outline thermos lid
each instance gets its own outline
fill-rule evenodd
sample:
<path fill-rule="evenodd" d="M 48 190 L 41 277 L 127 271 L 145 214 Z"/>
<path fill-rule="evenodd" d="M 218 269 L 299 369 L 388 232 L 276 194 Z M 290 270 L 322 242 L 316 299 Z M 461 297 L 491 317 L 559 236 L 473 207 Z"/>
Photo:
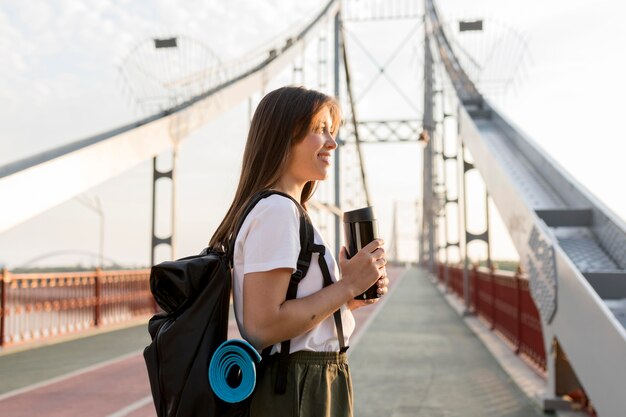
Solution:
<path fill-rule="evenodd" d="M 376 220 L 376 216 L 372 205 L 367 207 L 350 211 L 344 213 L 343 218 L 344 223 L 364 222 L 369 221 Z"/>

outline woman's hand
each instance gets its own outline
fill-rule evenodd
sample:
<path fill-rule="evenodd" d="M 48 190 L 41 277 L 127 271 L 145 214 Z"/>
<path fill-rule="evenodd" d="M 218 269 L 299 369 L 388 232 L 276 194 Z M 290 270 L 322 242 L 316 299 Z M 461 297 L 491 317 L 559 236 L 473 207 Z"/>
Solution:
<path fill-rule="evenodd" d="M 382 239 L 375 239 L 363 248 L 354 256 L 350 259 L 347 258 L 346 248 L 342 247 L 339 254 L 339 263 L 342 275 L 342 283 L 348 287 L 353 298 L 367 290 L 371 286 L 379 279 L 379 294 L 386 294 L 388 281 L 386 277 L 385 267 L 386 261 L 385 257 L 384 242 Z"/>
<path fill-rule="evenodd" d="M 352 299 L 347 303 L 347 307 L 352 311 L 353 311 L 359 308 L 375 304 L 380 300 L 378 299 L 372 299 L 364 300 Z"/>
<path fill-rule="evenodd" d="M 381 298 L 375 298 L 373 299 L 364 300 L 354 299 L 348 301 L 347 305 L 349 309 L 353 311 L 359 308 L 377 303 Z M 377 282 L 378 287 L 377 292 L 382 296 L 388 292 L 388 288 L 389 280 L 386 273 L 386 268 L 384 267 L 382 268 L 384 276 L 378 279 Z"/>

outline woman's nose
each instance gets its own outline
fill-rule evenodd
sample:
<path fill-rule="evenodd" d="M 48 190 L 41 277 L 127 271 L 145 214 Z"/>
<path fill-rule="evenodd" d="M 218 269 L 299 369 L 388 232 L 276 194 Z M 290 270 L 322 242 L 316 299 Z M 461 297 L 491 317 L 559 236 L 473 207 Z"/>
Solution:
<path fill-rule="evenodd" d="M 325 146 L 329 149 L 336 149 L 337 147 L 337 143 L 335 139 L 332 135 L 328 134 L 327 133 L 327 138 Z"/>

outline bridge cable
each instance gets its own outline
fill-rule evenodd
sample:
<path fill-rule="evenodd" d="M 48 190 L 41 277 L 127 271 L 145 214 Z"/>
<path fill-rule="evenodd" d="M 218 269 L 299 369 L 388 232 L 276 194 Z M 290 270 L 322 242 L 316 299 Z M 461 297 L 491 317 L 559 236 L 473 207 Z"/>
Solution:
<path fill-rule="evenodd" d="M 423 23 L 419 23 L 410 31 L 400 44 L 398 48 L 394 51 L 386 62 L 382 65 L 378 62 L 376 60 L 363 44 L 359 41 L 357 37 L 348 31 L 347 32 L 370 60 L 377 67 L 378 71 L 367 86 L 356 99 L 357 104 L 373 86 L 382 73 L 385 76 L 390 84 L 407 103 L 419 114 L 420 110 L 416 106 L 406 94 L 385 71 L 385 68 L 391 64 L 395 60 L 406 44 L 421 27 Z"/>
<path fill-rule="evenodd" d="M 366 204 L 370 207 L 371 202 L 366 177 L 362 153 L 360 143 L 361 145 L 360 137 L 358 131 L 358 124 L 357 124 L 355 103 L 353 98 L 349 67 L 345 44 L 345 36 L 342 25 L 340 28 L 341 45 L 343 57 L 347 91 L 350 103 L 352 120 L 354 131 L 355 141 L 359 162 L 363 187 L 365 194 Z"/>

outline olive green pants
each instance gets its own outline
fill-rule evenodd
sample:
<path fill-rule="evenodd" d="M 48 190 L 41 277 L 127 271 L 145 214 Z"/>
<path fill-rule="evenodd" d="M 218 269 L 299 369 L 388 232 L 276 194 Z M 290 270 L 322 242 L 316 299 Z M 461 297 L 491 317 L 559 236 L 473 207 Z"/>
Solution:
<path fill-rule="evenodd" d="M 291 353 L 286 393 L 281 395 L 275 394 L 274 390 L 278 365 L 278 361 L 271 361 L 258 381 L 250 408 L 250 417 L 353 417 L 352 383 L 348 366 L 346 354 L 335 352 L 301 352 Z"/>

